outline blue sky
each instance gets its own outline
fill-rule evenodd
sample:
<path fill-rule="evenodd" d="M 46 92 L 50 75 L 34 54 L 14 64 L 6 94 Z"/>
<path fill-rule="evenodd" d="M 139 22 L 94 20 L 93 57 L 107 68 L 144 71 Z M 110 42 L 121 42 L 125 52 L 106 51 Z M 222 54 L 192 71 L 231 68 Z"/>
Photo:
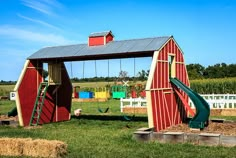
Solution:
<path fill-rule="evenodd" d="M 26 58 L 41 48 L 47 46 L 87 43 L 87 38 L 90 33 L 107 30 L 111 30 L 115 36 L 115 40 L 119 40 L 158 36 L 173 35 L 176 40 L 184 52 L 186 64 L 193 63 L 199 63 L 205 66 L 212 65 L 217 63 L 224 62 L 228 64 L 235 63 L 236 55 L 235 43 L 236 31 L 236 1 L 232 0 L 167 0 L 67 0 L 0 0 L 0 80 L 17 80 L 23 67 Z M 142 69 L 149 69 L 151 58 L 136 59 L 136 72 Z M 133 76 L 132 60 L 123 59 L 122 69 L 129 72 L 129 76 Z M 73 67 L 73 77 L 82 77 L 82 63 L 72 63 Z M 119 73 L 119 60 L 114 60 L 110 62 L 115 66 L 110 68 L 110 77 Z M 95 71 L 89 67 L 85 67 L 85 77 L 94 76 Z M 98 69 L 98 76 L 102 75 L 107 76 L 107 71 Z M 98 61 L 106 68 L 107 62 Z M 85 65 L 90 65 L 94 62 L 86 62 Z M 71 75 L 69 63 L 68 66 L 69 74 Z"/>

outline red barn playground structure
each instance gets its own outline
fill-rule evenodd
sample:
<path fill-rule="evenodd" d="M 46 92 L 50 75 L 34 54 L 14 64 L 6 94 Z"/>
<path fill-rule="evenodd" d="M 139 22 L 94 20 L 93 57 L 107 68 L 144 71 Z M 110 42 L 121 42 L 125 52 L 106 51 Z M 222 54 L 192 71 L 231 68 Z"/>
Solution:
<path fill-rule="evenodd" d="M 186 121 L 188 112 L 193 116 L 190 122 L 189 126 L 193 128 L 203 128 L 208 120 L 209 114 L 209 106 L 198 94 L 189 89 L 189 82 L 183 55 L 182 51 L 172 36 L 158 37 L 128 40 L 114 41 L 113 35 L 111 31 L 96 33 L 91 34 L 88 39 L 88 44 L 82 44 L 62 46 L 48 47 L 41 49 L 27 58 L 23 69 L 15 88 L 16 94 L 16 102 L 20 126 L 36 125 L 40 124 L 70 120 L 71 105 L 72 91 L 72 87 L 64 62 L 69 61 L 80 61 L 91 60 L 112 59 L 125 58 L 148 57 L 152 57 L 152 62 L 145 91 L 146 89 L 149 128 L 153 128 L 157 131 L 161 130 L 173 125 L 179 124 Z M 48 64 L 48 81 L 46 82 L 43 77 L 43 64 Z M 196 114 L 192 111 L 188 105 L 189 97 L 193 100 L 196 108 Z"/>

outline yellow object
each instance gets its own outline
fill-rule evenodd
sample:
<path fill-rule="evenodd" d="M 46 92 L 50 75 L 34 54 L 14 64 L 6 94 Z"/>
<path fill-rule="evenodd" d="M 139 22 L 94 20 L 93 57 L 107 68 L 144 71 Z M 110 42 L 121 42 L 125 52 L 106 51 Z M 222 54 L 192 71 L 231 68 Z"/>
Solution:
<path fill-rule="evenodd" d="M 102 98 L 103 100 L 103 98 L 107 99 L 110 98 L 110 94 L 109 90 L 105 87 L 97 87 L 97 89 L 96 87 L 94 91 L 95 93 L 95 98 L 99 98 L 98 99 Z"/>

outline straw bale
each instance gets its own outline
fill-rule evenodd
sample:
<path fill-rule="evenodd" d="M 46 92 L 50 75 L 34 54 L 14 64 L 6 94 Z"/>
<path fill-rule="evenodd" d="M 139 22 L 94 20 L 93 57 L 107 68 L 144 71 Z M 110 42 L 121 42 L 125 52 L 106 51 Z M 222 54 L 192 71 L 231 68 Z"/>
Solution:
<path fill-rule="evenodd" d="M 221 115 L 224 116 L 236 116 L 236 109 L 224 109 L 223 111 L 222 109 Z"/>
<path fill-rule="evenodd" d="M 14 138 L 1 138 L 0 141 L 0 147 L 1 145 L 0 151 L 0 155 L 13 156 L 18 156 L 22 155 L 24 142 L 30 140 L 28 137 L 28 139 Z"/>
<path fill-rule="evenodd" d="M 222 109 L 211 109 L 210 112 L 210 116 L 221 116 Z"/>
<path fill-rule="evenodd" d="M 25 155 L 33 157 L 54 157 L 58 158 L 59 157 L 63 157 L 67 152 L 67 145 L 64 143 L 60 141 L 55 140 L 49 141 L 50 140 L 35 139 L 37 140 L 33 140 L 26 143 L 23 149 L 23 155 Z"/>
<path fill-rule="evenodd" d="M 0 151 L 0 155 L 11 156 L 23 156 L 38 157 L 42 157 L 59 158 L 65 156 L 67 152 L 67 144 L 63 143 L 65 142 L 54 140 L 49 140 L 39 139 L 33 140 L 30 138 L 0 138 L 0 147 L 1 145 Z"/>

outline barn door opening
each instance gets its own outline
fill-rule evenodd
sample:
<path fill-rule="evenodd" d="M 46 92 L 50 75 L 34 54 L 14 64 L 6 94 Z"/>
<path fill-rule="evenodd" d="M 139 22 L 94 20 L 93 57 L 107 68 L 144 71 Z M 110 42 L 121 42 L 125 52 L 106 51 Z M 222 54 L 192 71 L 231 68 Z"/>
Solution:
<path fill-rule="evenodd" d="M 175 55 L 169 54 L 168 57 L 168 67 L 169 71 L 168 69 L 169 74 L 169 78 L 175 78 L 176 76 L 176 71 L 175 67 L 176 69 L 175 62 Z"/>
<path fill-rule="evenodd" d="M 61 83 L 61 63 L 48 63 L 48 84 L 51 85 L 60 85 Z"/>
<path fill-rule="evenodd" d="M 43 82 L 47 82 L 48 80 L 48 63 L 43 63 L 43 67 L 42 72 Z"/>

